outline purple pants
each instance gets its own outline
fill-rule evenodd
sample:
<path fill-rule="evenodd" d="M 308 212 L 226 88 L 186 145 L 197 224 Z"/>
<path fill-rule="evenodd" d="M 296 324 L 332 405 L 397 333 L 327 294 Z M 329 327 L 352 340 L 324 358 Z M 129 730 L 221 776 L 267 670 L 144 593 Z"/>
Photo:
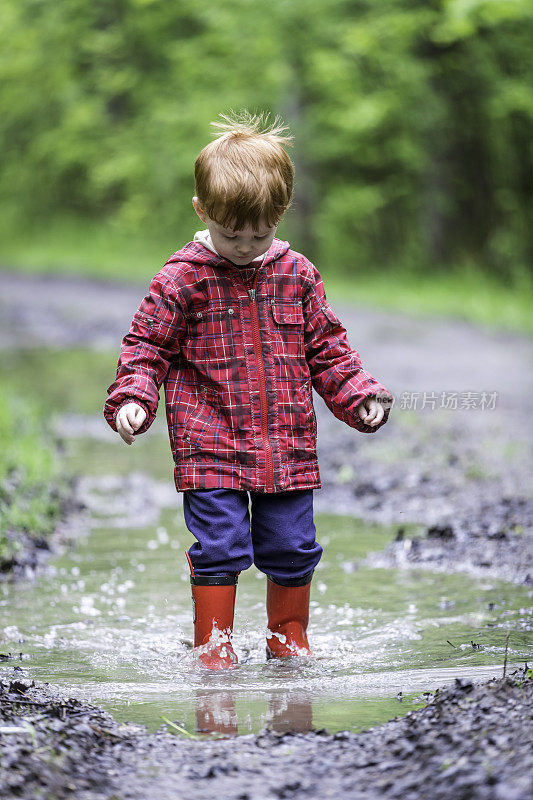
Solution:
<path fill-rule="evenodd" d="M 294 585 L 311 574 L 322 554 L 322 547 L 315 541 L 316 531 L 313 519 L 313 490 L 293 490 L 275 493 L 266 493 L 228 489 L 194 490 L 183 492 L 183 506 L 186 525 L 197 540 L 188 551 L 196 574 L 222 574 L 240 572 L 255 563 L 257 568 L 281 584 Z M 251 519 L 249 508 L 251 500 Z"/>

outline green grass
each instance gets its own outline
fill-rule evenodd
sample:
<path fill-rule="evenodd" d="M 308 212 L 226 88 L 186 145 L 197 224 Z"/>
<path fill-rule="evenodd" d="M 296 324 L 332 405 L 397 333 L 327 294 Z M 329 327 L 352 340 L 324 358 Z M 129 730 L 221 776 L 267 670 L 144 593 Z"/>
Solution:
<path fill-rule="evenodd" d="M 492 329 L 505 329 L 533 334 L 533 281 L 525 271 L 515 277 L 514 283 L 505 283 L 483 272 L 479 265 L 469 263 L 448 271 L 433 271 L 429 268 L 422 277 L 405 270 L 343 273 L 330 269 L 327 264 L 318 264 L 331 302 L 349 302 L 370 307 L 402 311 L 413 315 L 455 317 Z M 177 225 L 175 230 L 158 230 L 157 225 L 137 232 L 128 231 L 114 223 L 61 217 L 51 223 L 24 230 L 11 226 L 1 231 L 0 269 L 13 269 L 31 273 L 75 274 L 113 280 L 138 282 L 143 285 L 158 271 L 169 255 L 184 244 L 194 233 L 194 229 L 185 232 Z M 287 234 L 280 228 L 280 237 Z"/>
<path fill-rule="evenodd" d="M 120 281 L 134 281 L 145 284 L 160 268 L 171 253 L 178 249 L 186 241 L 175 232 L 150 229 L 134 233 L 112 223 L 72 218 L 60 218 L 45 226 L 34 225 L 31 230 L 11 228 L 0 232 L 0 269 L 14 269 L 30 273 L 48 273 L 89 276 Z"/>
<path fill-rule="evenodd" d="M 115 379 L 118 353 L 120 342 L 116 350 L 109 353 L 80 348 L 70 350 L 47 348 L 0 352 L 0 382 L 9 385 L 11 391 L 19 397 L 39 396 L 41 406 L 56 413 L 65 412 L 101 415 L 106 396 L 106 389 Z"/>
<path fill-rule="evenodd" d="M 404 312 L 408 314 L 430 318 L 441 317 L 460 319 L 490 330 L 503 329 L 533 335 L 533 283 L 525 276 L 513 285 L 503 285 L 495 279 L 481 272 L 479 267 L 471 266 L 463 269 L 421 277 L 395 272 L 362 277 L 356 274 L 351 281 L 334 275 L 329 276 L 323 273 L 328 299 L 332 302 L 352 302 L 356 305 Z"/>
<path fill-rule="evenodd" d="M 57 453 L 57 445 L 51 432 L 47 429 L 44 412 L 16 395 L 3 393 L 0 399 L 0 569 L 4 569 L 12 564 L 22 546 L 21 542 L 24 536 L 40 539 L 46 538 L 53 530 L 61 512 L 63 485 Z"/>

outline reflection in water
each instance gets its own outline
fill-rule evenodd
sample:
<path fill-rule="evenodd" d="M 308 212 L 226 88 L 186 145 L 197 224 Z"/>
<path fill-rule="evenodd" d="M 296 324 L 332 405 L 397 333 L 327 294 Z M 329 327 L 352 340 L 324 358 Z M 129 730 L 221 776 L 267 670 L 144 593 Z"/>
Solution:
<path fill-rule="evenodd" d="M 305 693 L 278 693 L 268 695 L 268 727 L 277 732 L 283 733 L 288 732 L 305 732 L 313 730 L 312 704 L 309 696 Z"/>
<path fill-rule="evenodd" d="M 209 733 L 218 733 L 228 735 L 236 735 L 238 731 L 238 721 L 233 692 L 217 692 L 203 693 L 197 690 L 196 695 L 196 732 L 204 734 Z"/>
<path fill-rule="evenodd" d="M 309 693 L 289 692 L 267 693 L 268 709 L 265 720 L 268 728 L 279 733 L 294 732 L 307 732 L 313 730 L 312 704 Z M 237 735 L 239 731 L 239 724 L 235 701 L 235 693 L 230 691 L 207 692 L 196 691 L 196 732 L 202 734 L 209 734 L 214 733 L 226 735 Z"/>

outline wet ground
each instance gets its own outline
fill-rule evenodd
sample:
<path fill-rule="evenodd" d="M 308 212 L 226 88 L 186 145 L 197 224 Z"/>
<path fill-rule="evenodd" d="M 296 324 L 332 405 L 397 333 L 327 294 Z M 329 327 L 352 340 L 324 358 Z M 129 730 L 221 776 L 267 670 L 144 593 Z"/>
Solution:
<path fill-rule="evenodd" d="M 332 735 L 322 730 L 308 731 L 304 717 L 288 733 L 283 723 L 256 734 L 214 741 L 196 741 L 175 735 L 172 721 L 156 733 L 148 734 L 137 726 L 118 723 L 99 709 L 60 696 L 47 686 L 33 686 L 14 675 L 0 684 L 0 788 L 1 797 L 63 800 L 74 796 L 79 800 L 142 800 L 150 796 L 162 800 L 199 796 L 216 800 L 276 800 L 280 798 L 344 797 L 359 800 L 382 798 L 450 800 L 530 800 L 533 792 L 533 729 L 531 717 L 533 681 L 516 672 L 505 679 L 491 680 L 480 686 L 459 678 L 454 685 L 431 697 L 425 707 L 362 733 L 342 732 Z"/>
<path fill-rule="evenodd" d="M 309 635 L 315 657 L 299 664 L 265 662 L 265 577 L 253 568 L 241 574 L 237 593 L 235 647 L 241 665 L 232 673 L 207 673 L 191 658 L 192 630 L 189 578 L 184 552 L 191 541 L 172 488 L 145 473 L 91 475 L 87 440 L 70 441 L 65 457 L 71 465 L 83 458 L 87 472 L 77 490 L 86 508 L 85 525 L 72 548 L 53 558 L 34 581 L 20 581 L 6 588 L 0 606 L 9 623 L 2 628 L 5 651 L 24 655 L 21 664 L 33 679 L 53 682 L 76 698 L 99 704 L 118 720 L 139 722 L 154 732 L 166 717 L 177 721 L 189 734 L 198 731 L 207 708 L 212 719 L 210 730 L 245 734 L 258 731 L 273 721 L 290 723 L 301 716 L 312 727 L 355 731 L 381 722 L 423 704 L 423 693 L 453 682 L 456 676 L 479 680 L 501 674 L 506 652 L 511 665 L 529 658 L 531 651 L 529 636 L 531 586 L 473 576 L 466 585 L 463 574 L 375 567 L 368 563 L 394 537 L 396 529 L 339 515 L 316 514 L 318 537 L 326 549 L 312 584 Z M 118 455 L 102 441 L 92 455 L 95 467 L 107 458 L 119 470 Z M 126 468 L 130 450 L 120 447 Z"/>
<path fill-rule="evenodd" d="M 82 705 L 72 705 L 79 714 L 47 727 L 48 713 L 42 718 L 42 745 L 22 733 L 0 735 L 0 744 L 32 740 L 26 758 L 68 742 L 71 756 L 58 756 L 54 790 L 60 798 L 71 776 L 80 797 L 182 796 L 183 785 L 222 797 L 376 796 L 427 797 L 425 782 L 432 780 L 432 797 L 526 797 L 526 750 L 518 746 L 531 698 L 518 687 L 501 684 L 464 688 L 500 674 L 506 656 L 512 669 L 531 655 L 532 497 L 532 456 L 528 401 L 533 386 L 532 341 L 513 334 L 484 333 L 466 324 L 336 307 L 366 365 L 398 398 L 389 423 L 375 435 L 359 435 L 335 419 L 315 395 L 323 489 L 315 493 L 318 533 L 326 551 L 314 581 L 310 633 L 317 658 L 297 667 L 265 665 L 263 649 L 264 584 L 252 570 L 241 577 L 236 642 L 242 666 L 236 673 L 207 682 L 190 663 L 190 610 L 183 550 L 189 543 L 171 480 L 171 462 L 162 422 L 128 449 L 112 434 L 101 417 L 102 392 L 112 379 L 119 342 L 145 289 L 87 281 L 1 276 L 0 375 L 23 393 L 37 386 L 44 401 L 57 412 L 55 421 L 70 472 L 80 474 L 75 497 L 86 509 L 69 516 L 55 540 L 75 543 L 38 572 L 38 581 L 6 585 L 0 607 L 10 615 L 2 639 L 5 654 L 21 652 L 19 678 L 54 681 L 50 692 L 103 705 L 114 720 L 95 710 L 96 726 L 115 733 L 94 736 Z M 94 785 L 75 768 L 76 756 L 95 747 Z M 289 739 L 258 731 L 272 729 L 351 731 L 340 737 L 302 733 Z M 188 741 L 198 731 L 241 735 L 236 742 L 212 743 Z M 277 788 L 272 779 L 272 761 L 276 759 L 297 783 Z M 466 727 L 484 718 L 495 735 L 479 734 L 475 752 Z M 447 685 L 444 704 L 417 711 L 432 690 Z M 110 748 L 122 720 L 142 723 L 147 729 L 131 729 Z M 407 726 L 413 714 L 421 743 L 411 749 Z M 164 717 L 174 722 L 177 738 L 156 732 Z M 460 721 L 449 741 L 441 710 Z M 382 753 L 374 764 L 364 753 L 368 741 Z M 186 765 L 200 746 L 199 774 Z M 453 393 L 457 392 L 458 409 L 440 407 Z M 4 682 L 14 679 L 12 659 L 5 662 Z M 385 720 L 408 713 L 407 719 L 380 726 Z M 176 771 L 162 767 L 171 755 Z M 495 738 L 498 725 L 506 727 L 502 738 Z M 482 394 L 495 399 L 483 408 Z M 453 687 L 457 675 L 467 684 Z M 474 697 L 487 707 L 481 714 Z M 355 733 L 375 725 L 370 734 Z"/>

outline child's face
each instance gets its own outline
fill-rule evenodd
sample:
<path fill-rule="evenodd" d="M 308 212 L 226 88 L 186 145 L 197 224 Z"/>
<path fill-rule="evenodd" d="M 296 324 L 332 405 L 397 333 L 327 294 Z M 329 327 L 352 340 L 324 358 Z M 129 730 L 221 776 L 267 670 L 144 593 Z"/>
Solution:
<path fill-rule="evenodd" d="M 214 247 L 222 257 L 238 265 L 245 265 L 266 252 L 271 245 L 276 232 L 277 226 L 269 227 L 266 223 L 261 225 L 257 231 L 250 225 L 238 231 L 224 227 L 207 216 L 199 204 L 198 198 L 194 197 L 193 202 L 196 211 L 201 220 L 207 225 L 211 238 Z"/>

